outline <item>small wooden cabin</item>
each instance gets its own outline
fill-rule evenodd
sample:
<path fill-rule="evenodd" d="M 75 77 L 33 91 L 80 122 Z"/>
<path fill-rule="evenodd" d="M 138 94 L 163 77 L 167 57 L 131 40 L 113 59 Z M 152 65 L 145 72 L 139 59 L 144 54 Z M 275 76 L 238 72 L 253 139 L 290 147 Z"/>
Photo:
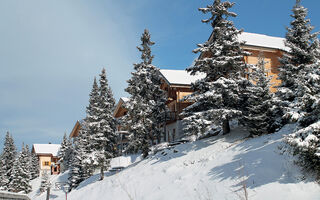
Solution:
<path fill-rule="evenodd" d="M 59 144 L 33 144 L 32 148 L 32 152 L 36 154 L 39 160 L 40 172 L 46 171 L 50 173 L 51 175 L 60 173 L 60 164 L 58 164 L 58 153 L 61 147 L 61 145 Z"/>

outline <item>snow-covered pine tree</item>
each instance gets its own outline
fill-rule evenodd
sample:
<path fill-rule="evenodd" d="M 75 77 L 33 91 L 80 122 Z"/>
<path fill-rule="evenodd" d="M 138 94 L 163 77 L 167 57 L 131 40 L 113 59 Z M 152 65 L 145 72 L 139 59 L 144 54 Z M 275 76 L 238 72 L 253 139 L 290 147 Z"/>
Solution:
<path fill-rule="evenodd" d="M 151 142 L 155 142 L 156 139 L 159 144 L 161 142 L 161 138 L 164 134 L 163 130 L 160 125 L 165 122 L 166 112 L 169 111 L 166 105 L 167 100 L 167 96 L 165 91 L 161 89 L 161 79 L 160 72 L 159 68 L 153 65 L 152 62 L 153 57 L 151 54 L 150 44 L 154 43 L 150 41 L 150 35 L 147 29 L 144 33 L 141 39 L 142 43 L 141 44 L 142 48 L 138 47 L 139 51 L 142 52 L 141 58 L 146 66 L 146 68 L 150 81 L 148 87 L 148 95 L 144 96 L 145 100 L 149 105 L 151 112 L 149 116 L 151 120 L 150 136 Z"/>
<path fill-rule="evenodd" d="M 39 177 L 40 171 L 40 167 L 39 160 L 37 156 L 34 152 L 31 152 L 30 170 L 31 180 L 35 179 L 35 178 Z"/>
<path fill-rule="evenodd" d="M 94 161 L 95 165 L 99 167 L 101 172 L 101 181 L 104 177 L 104 173 L 105 169 L 109 166 L 109 159 L 115 156 L 116 152 L 115 148 L 117 140 L 116 131 L 116 122 L 113 116 L 113 111 L 115 104 L 111 88 L 109 86 L 107 78 L 105 69 L 103 69 L 100 75 L 99 83 L 101 84 L 99 88 L 95 78 L 94 81 L 92 90 L 90 94 L 89 105 L 87 108 L 87 116 L 84 121 L 86 125 L 89 136 L 90 144 L 90 158 Z"/>
<path fill-rule="evenodd" d="M 39 171 L 40 169 L 39 162 L 38 158 L 36 154 L 30 151 L 28 150 L 30 150 L 28 145 L 26 145 L 25 149 L 26 149 L 28 156 L 28 166 L 30 174 L 30 180 L 32 180 L 38 177 L 39 177 Z"/>
<path fill-rule="evenodd" d="M 28 169 L 30 173 L 30 181 L 31 179 L 31 170 L 30 172 L 31 166 L 31 152 L 28 144 L 25 145 L 25 150 L 27 154 L 27 163 Z"/>
<path fill-rule="evenodd" d="M 294 97 L 288 109 L 287 116 L 292 118 L 298 120 L 300 126 L 296 129 L 298 130 L 286 137 L 286 141 L 292 146 L 293 154 L 298 155 L 300 158 L 298 163 L 303 166 L 303 170 L 316 172 L 318 180 L 320 180 L 320 59 L 319 54 L 320 50 L 319 45 L 318 33 L 310 33 L 313 29 L 309 19 L 305 19 L 307 14 L 307 9 L 301 5 L 299 0 L 297 0 L 296 4 L 293 9 L 293 13 L 292 17 L 295 19 L 291 22 L 291 28 L 288 28 L 287 38 L 287 44 L 291 50 L 286 63 L 290 68 L 290 64 L 298 70 L 295 82 L 292 87 L 284 88 L 293 91 Z"/>
<path fill-rule="evenodd" d="M 92 175 L 92 170 L 90 166 L 91 163 L 89 157 L 89 152 L 87 152 L 87 147 L 88 143 L 87 142 L 88 138 L 86 130 L 81 126 L 78 137 L 76 139 L 74 145 L 74 150 L 73 152 L 71 165 L 70 167 L 69 178 L 68 178 L 71 189 L 77 187 L 80 183 L 91 175 Z"/>
<path fill-rule="evenodd" d="M 273 128 L 274 120 L 272 115 L 273 113 L 272 109 L 273 105 L 273 95 L 271 94 L 269 89 L 271 85 L 270 84 L 271 77 L 266 76 L 267 71 L 265 67 L 266 62 L 264 61 L 264 57 L 262 53 L 260 53 L 258 59 L 258 64 L 251 67 L 252 72 L 250 73 L 249 78 L 252 81 L 250 85 L 246 87 L 246 91 L 244 95 L 248 96 L 245 103 L 246 105 L 243 111 L 244 115 L 243 119 L 243 123 L 247 126 L 251 137 L 269 133 L 271 132 Z"/>
<path fill-rule="evenodd" d="M 61 148 L 60 148 L 58 153 L 59 163 L 61 163 L 61 171 L 64 171 L 63 161 L 63 157 L 64 158 L 67 147 L 67 136 L 65 132 L 61 143 Z"/>
<path fill-rule="evenodd" d="M 317 82 L 317 76 L 311 76 L 312 72 L 318 68 L 319 48 L 318 33 L 312 33 L 314 27 L 310 25 L 310 20 L 306 19 L 307 13 L 307 8 L 305 8 L 300 4 L 300 0 L 297 0 L 292 10 L 293 14 L 290 16 L 294 19 L 290 24 L 291 26 L 287 28 L 285 44 L 290 50 L 280 59 L 280 68 L 279 79 L 281 80 L 281 84 L 278 88 L 277 96 L 278 96 L 284 106 L 284 118 L 290 121 L 297 121 L 303 114 L 299 108 L 301 105 L 301 97 L 311 92 L 312 93 L 317 92 L 312 90 L 313 86 L 308 86 L 309 83 Z"/>
<path fill-rule="evenodd" d="M 209 13 L 212 15 L 207 19 L 201 21 L 212 25 L 213 31 L 211 38 L 203 44 L 198 44 L 198 48 L 194 50 L 194 53 L 201 53 L 201 56 L 195 61 L 195 65 L 186 69 L 192 75 L 199 73 L 205 74 L 204 78 L 191 85 L 195 92 L 186 99 L 195 103 L 185 109 L 182 115 L 185 117 L 183 121 L 185 125 L 184 131 L 189 135 L 195 134 L 199 137 L 215 125 L 222 126 L 224 134 L 230 133 L 230 128 L 229 121 L 241 117 L 242 113 L 239 104 L 241 87 L 245 87 L 248 82 L 244 77 L 246 65 L 244 61 L 244 56 L 249 54 L 241 49 L 242 44 L 238 39 L 238 35 L 243 31 L 237 29 L 229 19 L 238 15 L 232 12 L 228 11 L 235 4 L 228 1 L 222 2 L 219 0 L 215 0 L 212 5 L 209 5 L 205 8 L 198 9 L 205 14 Z"/>
<path fill-rule="evenodd" d="M 8 131 L 5 138 L 4 146 L 2 154 L 1 165 L 1 171 L 2 176 L 0 177 L 1 179 L 0 181 L 2 189 L 7 190 L 9 187 L 9 183 L 11 180 L 11 176 L 13 164 L 15 162 L 17 154 L 16 152 L 16 148 L 14 144 L 14 141 L 11 135 L 10 135 Z"/>
<path fill-rule="evenodd" d="M 2 161 L 1 163 L 2 159 L 3 154 L 2 156 L 3 151 L 0 155 L 0 160 L 1 160 L 0 163 L 0 190 L 6 190 L 7 187 L 6 186 L 8 181 L 6 177 L 6 171 L 1 171 L 3 170 L 2 165 L 3 165 Z"/>
<path fill-rule="evenodd" d="M 96 148 L 97 145 L 99 145 L 99 141 L 98 137 L 99 137 L 98 133 L 99 129 L 99 114 L 100 110 L 99 105 L 99 89 L 95 76 L 93 84 L 92 89 L 89 96 L 89 104 L 86 109 L 86 119 L 84 120 L 87 125 L 88 131 L 89 140 L 90 140 L 89 144 L 90 146 L 88 150 L 92 150 Z"/>
<path fill-rule="evenodd" d="M 166 102 L 165 93 L 160 87 L 160 73 L 158 68 L 152 65 L 153 55 L 151 55 L 151 46 L 155 44 L 150 39 L 149 31 L 146 29 L 142 35 L 141 40 L 141 47 L 137 47 L 141 54 L 142 61 L 138 64 L 134 64 L 134 72 L 132 72 L 132 76 L 128 82 L 128 86 L 125 91 L 131 95 L 129 100 L 125 105 L 128 110 L 127 119 L 127 126 L 129 127 L 130 139 L 128 150 L 133 152 L 142 151 L 144 157 L 148 156 L 150 141 L 156 138 L 159 142 L 162 131 L 159 126 L 160 124 L 164 122 L 165 112 L 166 107 L 165 102 Z"/>
<path fill-rule="evenodd" d="M 116 145 L 117 141 L 116 128 L 116 121 L 114 117 L 113 116 L 113 112 L 115 105 L 115 99 L 114 99 L 112 91 L 108 83 L 108 82 L 105 69 L 103 68 L 101 73 L 99 83 L 100 81 L 99 94 L 99 108 L 100 106 L 99 119 L 100 123 L 99 124 L 100 128 L 100 132 L 103 133 L 104 139 L 103 144 L 106 158 L 109 159 L 115 156 L 116 154 Z"/>
<path fill-rule="evenodd" d="M 58 154 L 59 160 L 59 162 L 61 166 L 61 172 L 64 172 L 69 169 L 72 155 L 72 151 L 73 149 L 71 140 L 67 136 L 65 132 L 63 139 L 62 144 L 61 142 L 61 147 Z"/>
<path fill-rule="evenodd" d="M 14 160 L 13 166 L 11 170 L 11 174 L 9 184 L 9 191 L 14 192 L 23 192 L 27 194 L 28 193 L 32 191 L 32 188 L 30 184 L 30 176 L 29 165 L 30 161 L 29 159 L 28 152 L 24 146 L 23 144 L 22 149 L 22 151 L 20 152 L 18 157 Z"/>
<path fill-rule="evenodd" d="M 43 171 L 41 175 L 41 179 L 40 188 L 39 187 L 40 193 L 46 192 L 45 191 L 52 186 L 51 185 L 51 184 L 49 175 L 47 171 Z"/>

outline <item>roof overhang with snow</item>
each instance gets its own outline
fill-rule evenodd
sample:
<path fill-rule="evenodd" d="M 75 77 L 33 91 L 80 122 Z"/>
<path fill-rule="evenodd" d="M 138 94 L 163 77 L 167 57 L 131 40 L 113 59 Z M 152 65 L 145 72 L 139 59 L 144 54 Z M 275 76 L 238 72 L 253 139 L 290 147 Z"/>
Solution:
<path fill-rule="evenodd" d="M 185 70 L 175 70 L 161 69 L 160 72 L 160 74 L 166 83 L 171 86 L 173 85 L 178 86 L 185 86 L 190 87 L 192 83 L 193 83 L 200 79 L 204 78 L 205 75 L 203 74 L 192 75 L 188 72 Z"/>
<path fill-rule="evenodd" d="M 257 47 L 267 49 L 277 50 L 284 51 L 288 52 L 290 50 L 289 48 L 285 46 L 285 38 L 271 36 L 260 34 L 243 32 L 243 33 L 239 35 L 239 41 L 244 42 L 245 42 L 244 47 Z"/>
<path fill-rule="evenodd" d="M 290 49 L 289 48 L 285 46 L 285 38 L 279 37 L 269 36 L 267 35 L 254 33 L 242 32 L 238 37 L 238 38 L 240 42 L 245 42 L 244 47 L 256 47 L 271 51 L 277 50 L 289 52 Z M 213 34 L 212 32 L 209 38 L 209 41 L 212 40 Z"/>
<path fill-rule="evenodd" d="M 50 156 L 50 155 L 54 157 L 57 157 L 61 146 L 60 144 L 33 144 L 33 150 L 37 155 Z"/>

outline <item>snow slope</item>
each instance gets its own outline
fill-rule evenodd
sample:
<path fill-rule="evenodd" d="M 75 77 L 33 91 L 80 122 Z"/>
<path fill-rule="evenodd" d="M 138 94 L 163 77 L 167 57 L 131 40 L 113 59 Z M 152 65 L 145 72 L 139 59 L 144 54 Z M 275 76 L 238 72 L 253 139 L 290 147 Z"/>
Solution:
<path fill-rule="evenodd" d="M 70 193 L 68 199 L 75 200 L 95 200 L 102 199 L 125 200 L 160 200 L 164 199 L 169 200 L 199 200 L 242 199 L 244 195 L 243 185 L 245 184 L 248 192 L 248 200 L 281 200 L 285 199 L 296 200 L 300 199 L 309 200 L 320 200 L 320 186 L 308 177 L 303 177 L 296 166 L 294 166 L 290 157 L 281 154 L 281 143 L 283 135 L 293 132 L 294 126 L 288 125 L 277 133 L 251 139 L 243 139 L 248 133 L 240 128 L 225 137 L 219 136 L 195 142 L 179 145 L 173 148 L 163 150 L 148 158 L 134 163 L 118 174 L 107 173 L 104 181 L 98 181 L 98 175 L 91 177 Z M 52 191 L 53 199 L 58 200 L 66 199 L 61 193 Z M 38 196 L 36 200 L 45 199 L 45 196 Z"/>

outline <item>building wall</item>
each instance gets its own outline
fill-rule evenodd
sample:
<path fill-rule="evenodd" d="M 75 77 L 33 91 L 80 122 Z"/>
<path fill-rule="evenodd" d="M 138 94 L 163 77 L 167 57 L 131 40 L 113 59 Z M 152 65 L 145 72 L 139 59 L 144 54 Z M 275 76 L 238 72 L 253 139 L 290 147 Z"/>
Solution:
<path fill-rule="evenodd" d="M 40 171 L 41 170 L 46 170 L 50 171 L 51 169 L 51 156 L 39 156 Z M 44 162 L 49 162 L 49 165 L 47 166 L 43 165 L 46 163 Z"/>
<path fill-rule="evenodd" d="M 245 58 L 245 62 L 249 64 L 257 64 L 258 62 L 259 54 L 262 53 L 267 63 L 266 64 L 267 75 L 272 77 L 271 82 L 271 86 L 270 91 L 272 92 L 276 92 L 276 86 L 280 85 L 281 81 L 277 80 L 279 72 L 279 67 L 280 65 L 279 58 L 282 57 L 283 52 L 282 52 L 278 50 L 274 50 L 259 48 L 250 48 L 250 50 L 247 46 L 247 50 L 245 47 L 245 50 L 250 52 L 251 54 L 250 56 L 246 56 Z"/>

